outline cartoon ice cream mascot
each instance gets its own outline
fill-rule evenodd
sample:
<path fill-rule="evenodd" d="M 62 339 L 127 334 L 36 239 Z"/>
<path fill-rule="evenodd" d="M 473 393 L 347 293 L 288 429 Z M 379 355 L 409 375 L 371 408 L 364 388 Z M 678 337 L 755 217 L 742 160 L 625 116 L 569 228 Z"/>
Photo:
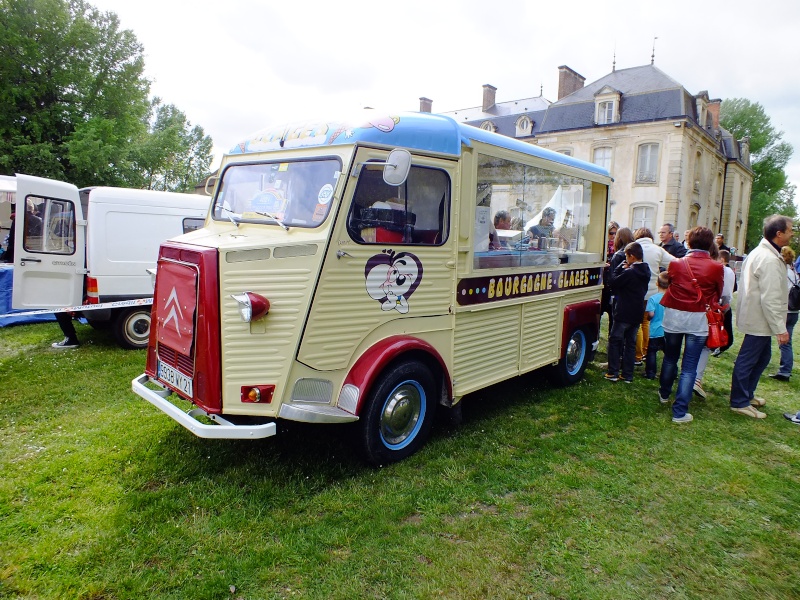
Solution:
<path fill-rule="evenodd" d="M 422 278 L 423 269 L 419 260 L 414 254 L 403 252 L 397 254 L 392 250 L 385 250 L 380 254 L 375 255 L 368 260 L 365 269 L 365 280 L 367 293 L 374 299 L 380 303 L 383 311 L 397 310 L 400 314 L 406 314 L 409 310 L 408 299 L 418 286 Z"/>

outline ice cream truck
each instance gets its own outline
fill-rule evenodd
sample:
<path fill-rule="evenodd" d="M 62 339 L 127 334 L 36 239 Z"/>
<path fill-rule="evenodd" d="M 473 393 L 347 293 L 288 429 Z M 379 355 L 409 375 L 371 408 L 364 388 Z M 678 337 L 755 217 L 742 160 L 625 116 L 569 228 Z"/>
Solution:
<path fill-rule="evenodd" d="M 256 439 L 276 435 L 278 420 L 333 424 L 354 422 L 367 461 L 382 464 L 403 459 L 424 445 L 437 411 L 457 419 L 465 394 L 544 367 L 562 384 L 578 382 L 597 348 L 608 192 L 611 176 L 601 167 L 430 113 L 386 114 L 368 110 L 348 118 L 294 123 L 262 130 L 235 146 L 223 159 L 205 226 L 160 245 L 146 370 L 132 382 L 134 391 L 193 433 L 203 438 Z"/>

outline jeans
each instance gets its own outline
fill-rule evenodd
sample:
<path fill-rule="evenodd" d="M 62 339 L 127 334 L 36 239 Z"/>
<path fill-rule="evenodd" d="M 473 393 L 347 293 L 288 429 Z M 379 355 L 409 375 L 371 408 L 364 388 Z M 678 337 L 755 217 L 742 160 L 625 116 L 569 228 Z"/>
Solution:
<path fill-rule="evenodd" d="M 744 338 L 738 355 L 734 363 L 731 387 L 730 404 L 732 408 L 740 408 L 748 406 L 753 398 L 758 381 L 771 360 L 771 336 L 758 336 L 746 334 Z"/>
<path fill-rule="evenodd" d="M 790 376 L 793 368 L 793 360 L 792 337 L 793 329 L 798 320 L 798 313 L 787 313 L 786 324 L 789 339 L 787 343 L 779 345 L 780 355 L 780 364 L 778 374 Z"/>
<path fill-rule="evenodd" d="M 678 361 L 685 338 L 685 344 L 676 394 L 672 409 L 674 418 L 680 418 L 686 414 L 693 391 L 698 361 L 701 353 L 706 344 L 707 336 L 699 336 L 694 334 L 674 333 L 665 332 L 665 347 L 660 378 L 660 385 L 659 390 L 661 397 L 666 398 L 671 394 L 673 384 L 678 374 Z"/>
<path fill-rule="evenodd" d="M 650 337 L 645 362 L 645 377 L 649 379 L 655 379 L 657 372 L 657 355 L 658 351 L 664 351 L 665 347 L 665 337 Z"/>
<path fill-rule="evenodd" d="M 639 324 L 624 323 L 616 319 L 613 324 L 608 343 L 608 367 L 607 372 L 615 375 L 619 373 L 621 362 L 621 374 L 623 379 L 632 380 L 634 367 L 635 355 L 636 334 L 639 328 Z"/>

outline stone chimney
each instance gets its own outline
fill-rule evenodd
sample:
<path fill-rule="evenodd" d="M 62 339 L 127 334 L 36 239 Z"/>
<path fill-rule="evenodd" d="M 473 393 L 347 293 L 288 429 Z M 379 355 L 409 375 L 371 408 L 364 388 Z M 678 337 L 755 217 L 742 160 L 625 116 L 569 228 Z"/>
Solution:
<path fill-rule="evenodd" d="M 558 95 L 558 100 L 580 89 L 584 86 L 585 78 L 567 66 L 563 65 L 558 68 L 559 72 Z"/>
<path fill-rule="evenodd" d="M 419 113 L 432 113 L 432 100 L 425 97 L 419 97 L 420 104 Z"/>
<path fill-rule="evenodd" d="M 715 100 L 710 100 L 707 106 L 707 110 L 712 117 L 712 121 L 714 130 L 719 129 L 720 125 L 719 120 L 721 103 L 721 99 L 713 99 Z"/>
<path fill-rule="evenodd" d="M 482 108 L 483 112 L 487 112 L 490 109 L 495 106 L 496 102 L 496 88 L 486 83 L 483 87 L 483 99 Z"/>

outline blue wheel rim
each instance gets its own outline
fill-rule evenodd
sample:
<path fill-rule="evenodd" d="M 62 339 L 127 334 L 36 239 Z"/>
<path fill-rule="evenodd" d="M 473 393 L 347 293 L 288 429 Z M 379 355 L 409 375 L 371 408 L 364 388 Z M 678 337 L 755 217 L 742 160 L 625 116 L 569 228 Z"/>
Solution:
<path fill-rule="evenodd" d="M 566 371 L 569 376 L 574 376 L 578 374 L 584 361 L 587 349 L 587 343 L 585 333 L 581 330 L 576 330 L 570 338 L 565 354 L 565 359 Z"/>
<path fill-rule="evenodd" d="M 381 441 L 388 450 L 401 450 L 414 441 L 422 427 L 426 411 L 427 401 L 424 389 L 417 381 L 407 380 L 398 384 L 387 397 L 381 408 L 379 428 Z"/>

